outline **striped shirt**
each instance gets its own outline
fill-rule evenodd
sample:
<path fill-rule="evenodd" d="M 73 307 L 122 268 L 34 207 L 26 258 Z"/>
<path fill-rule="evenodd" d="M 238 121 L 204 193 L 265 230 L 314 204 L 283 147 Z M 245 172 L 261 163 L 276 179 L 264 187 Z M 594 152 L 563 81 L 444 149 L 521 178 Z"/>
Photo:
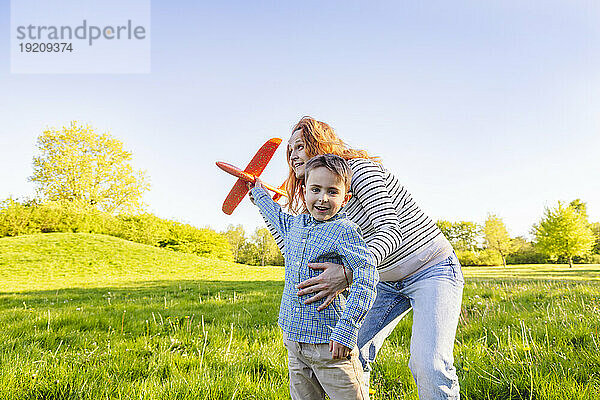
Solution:
<path fill-rule="evenodd" d="M 452 248 L 434 222 L 417 205 L 410 194 L 397 178 L 380 164 L 367 159 L 356 158 L 348 160 L 353 173 L 350 191 L 354 194 L 343 210 L 351 221 L 355 222 L 361 229 L 363 236 L 375 258 L 382 280 L 389 280 L 387 276 L 393 276 L 393 280 L 399 280 L 431 264 L 435 261 L 448 257 L 452 252 Z M 283 252 L 283 240 L 271 226 L 266 223 Z"/>
<path fill-rule="evenodd" d="M 356 344 L 358 331 L 367 312 L 374 302 L 376 295 L 375 289 L 378 279 L 374 258 L 360 234 L 358 226 L 345 217 L 345 213 L 339 213 L 327 221 L 318 221 L 308 214 L 293 215 L 282 212 L 281 207 L 271 199 L 264 189 L 256 187 L 252 191 L 255 202 L 263 215 L 284 241 L 285 255 L 285 284 L 281 302 L 278 322 L 290 341 L 305 343 L 328 343 L 330 339 L 352 349 Z M 303 303 L 309 296 L 298 296 L 296 285 L 304 280 L 318 275 L 322 271 L 310 269 L 307 264 L 312 262 L 332 262 L 344 265 L 352 274 L 352 282 L 347 300 L 342 296 L 337 296 L 333 303 L 323 311 L 316 311 L 324 299 L 307 305 Z"/>

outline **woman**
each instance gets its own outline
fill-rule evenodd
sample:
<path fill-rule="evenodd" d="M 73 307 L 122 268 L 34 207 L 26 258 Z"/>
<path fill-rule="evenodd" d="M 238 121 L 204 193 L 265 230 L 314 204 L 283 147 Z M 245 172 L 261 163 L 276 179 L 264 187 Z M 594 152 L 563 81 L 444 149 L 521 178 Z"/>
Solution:
<path fill-rule="evenodd" d="M 359 225 L 366 241 L 377 261 L 381 281 L 377 287 L 377 296 L 374 306 L 367 314 L 359 333 L 358 344 L 365 373 L 364 384 L 368 385 L 371 367 L 383 342 L 399 322 L 412 308 L 413 318 L 409 366 L 417 385 L 420 399 L 459 399 L 459 385 L 453 362 L 453 348 L 464 283 L 459 263 L 451 246 L 432 220 L 423 213 L 397 178 L 385 169 L 375 157 L 370 157 L 366 151 L 348 148 L 328 124 L 304 116 L 294 127 L 288 144 L 287 159 L 290 170 L 286 185 L 289 210 L 298 213 L 305 211 L 302 187 L 304 179 L 304 165 L 312 157 L 319 154 L 333 153 L 347 159 L 353 171 L 351 186 L 352 197 L 344 209 L 349 218 Z M 321 274 L 300 284 L 298 295 L 314 294 L 305 303 L 325 299 L 320 309 L 326 308 L 333 299 L 348 286 L 342 266 L 329 263 L 309 265 L 315 269 L 323 270 Z M 283 248 L 281 238 L 269 227 L 279 245 Z"/>

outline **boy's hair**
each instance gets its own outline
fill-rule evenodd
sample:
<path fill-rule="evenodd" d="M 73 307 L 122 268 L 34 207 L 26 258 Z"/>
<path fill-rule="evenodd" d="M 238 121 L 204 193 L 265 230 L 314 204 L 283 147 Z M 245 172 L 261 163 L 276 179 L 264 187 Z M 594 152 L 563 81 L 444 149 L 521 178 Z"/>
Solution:
<path fill-rule="evenodd" d="M 342 178 L 347 193 L 349 192 L 352 174 L 352 171 L 347 161 L 343 158 L 337 155 L 331 154 L 322 154 L 311 158 L 305 165 L 305 182 L 307 182 L 311 170 L 320 167 L 324 167 L 335 174 Z"/>

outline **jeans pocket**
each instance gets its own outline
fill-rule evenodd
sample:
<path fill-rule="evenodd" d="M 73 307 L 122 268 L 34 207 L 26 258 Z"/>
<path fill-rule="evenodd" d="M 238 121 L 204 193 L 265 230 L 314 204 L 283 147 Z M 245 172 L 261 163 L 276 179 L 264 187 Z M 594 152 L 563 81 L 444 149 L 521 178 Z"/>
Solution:
<path fill-rule="evenodd" d="M 464 285 L 464 278 L 460 262 L 457 257 L 455 253 L 453 253 L 449 258 L 450 266 L 454 275 L 455 280 L 460 283 Z"/>

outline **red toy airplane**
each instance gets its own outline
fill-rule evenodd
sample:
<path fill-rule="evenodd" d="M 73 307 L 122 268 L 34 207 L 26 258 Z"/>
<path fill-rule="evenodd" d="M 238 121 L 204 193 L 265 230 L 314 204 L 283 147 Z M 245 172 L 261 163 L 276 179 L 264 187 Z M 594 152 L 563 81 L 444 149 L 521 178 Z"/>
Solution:
<path fill-rule="evenodd" d="M 238 178 L 225 200 L 222 207 L 223 212 L 230 216 L 248 192 L 246 182 L 255 182 L 256 178 L 260 176 L 280 144 L 282 140 L 279 138 L 272 138 L 267 141 L 258 151 L 243 171 L 236 167 L 230 164 L 222 162 L 216 162 L 217 166 L 226 172 Z M 284 189 L 284 184 L 278 188 L 267 184 L 261 181 L 262 185 L 267 189 L 275 192 L 274 200 L 287 195 Z"/>

